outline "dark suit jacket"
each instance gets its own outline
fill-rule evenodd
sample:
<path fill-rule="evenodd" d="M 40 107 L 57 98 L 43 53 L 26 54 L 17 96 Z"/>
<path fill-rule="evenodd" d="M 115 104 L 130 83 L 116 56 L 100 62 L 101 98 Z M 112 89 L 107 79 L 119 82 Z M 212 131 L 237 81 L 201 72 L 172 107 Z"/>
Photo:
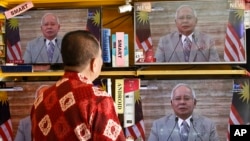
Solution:
<path fill-rule="evenodd" d="M 180 139 L 178 123 L 177 122 L 175 126 L 175 119 L 176 115 L 172 114 L 170 114 L 154 121 L 153 123 L 148 141 L 167 141 L 168 138 L 168 141 L 180 141 Z M 213 121 L 206 117 L 193 114 L 192 116 L 193 120 L 193 124 L 194 125 L 190 124 L 190 130 L 189 132 L 188 141 L 219 141 L 219 138 L 216 129 L 216 127 Z M 173 131 L 171 135 L 171 133 L 172 129 Z"/>
<path fill-rule="evenodd" d="M 30 116 L 28 116 L 20 120 L 18 127 L 17 134 L 16 132 L 15 140 L 13 141 L 31 141 L 31 121 Z"/>
<path fill-rule="evenodd" d="M 24 63 L 32 63 L 30 64 L 39 63 L 49 63 L 47 52 L 46 43 L 46 41 L 44 37 L 38 37 L 32 40 L 33 41 L 28 42 L 24 55 L 23 54 Z M 52 61 L 52 63 L 62 63 L 62 59 L 60 51 L 61 49 L 61 45 L 62 39 L 61 37 L 57 37 L 57 39 L 53 56 Z"/>
<path fill-rule="evenodd" d="M 155 54 L 156 62 L 185 62 L 184 57 L 183 50 L 183 46 L 182 42 L 180 38 L 179 32 L 174 32 L 160 38 Z M 192 45 L 189 60 L 189 62 L 216 62 L 220 61 L 219 56 L 216 49 L 214 45 L 214 42 L 208 35 L 201 32 L 196 31 L 195 33 L 194 31 Z"/>

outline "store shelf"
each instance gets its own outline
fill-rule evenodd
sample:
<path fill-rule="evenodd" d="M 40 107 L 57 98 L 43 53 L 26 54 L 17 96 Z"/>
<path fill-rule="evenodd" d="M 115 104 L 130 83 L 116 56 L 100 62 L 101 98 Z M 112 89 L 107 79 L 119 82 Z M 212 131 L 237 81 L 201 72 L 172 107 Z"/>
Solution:
<path fill-rule="evenodd" d="M 32 0 L 32 2 L 35 6 L 37 8 L 60 8 L 83 7 L 88 7 L 105 6 L 110 6 L 115 5 L 115 6 L 123 4 L 125 4 L 125 1 L 123 0 L 62 0 Z M 12 8 L 22 3 L 26 2 L 26 0 L 1 0 L 0 5 L 0 6 L 8 8 Z"/>
<path fill-rule="evenodd" d="M 161 75 L 161 76 L 165 75 L 172 76 L 190 76 L 215 75 L 219 75 L 228 76 L 226 75 L 235 76 L 247 76 L 248 74 L 249 73 L 245 70 L 129 70 L 127 71 L 123 70 L 121 71 L 102 71 L 100 75 L 101 76 L 109 77 L 110 76 L 114 77 L 119 76 L 143 76 L 147 75 L 154 76 Z M 0 73 L 0 81 L 13 81 L 20 80 L 20 78 L 25 77 L 25 78 L 30 77 L 59 77 L 63 75 L 63 71 L 48 71 L 44 72 L 26 72 L 6 73 Z"/>
<path fill-rule="evenodd" d="M 138 70 L 136 73 L 137 76 L 144 75 L 246 75 L 247 73 L 247 71 L 243 70 Z"/>
<path fill-rule="evenodd" d="M 62 71 L 48 71 L 44 72 L 18 72 L 4 73 L 0 73 L 0 81 L 15 81 L 20 80 L 21 77 L 58 77 L 62 76 L 64 72 Z M 105 71 L 101 72 L 100 76 L 134 76 L 136 75 L 136 71 Z"/>

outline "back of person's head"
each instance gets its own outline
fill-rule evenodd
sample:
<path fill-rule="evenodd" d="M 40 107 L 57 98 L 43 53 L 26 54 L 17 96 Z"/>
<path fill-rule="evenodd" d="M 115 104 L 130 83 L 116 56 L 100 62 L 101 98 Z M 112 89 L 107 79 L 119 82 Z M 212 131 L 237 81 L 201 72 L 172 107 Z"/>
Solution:
<path fill-rule="evenodd" d="M 64 66 L 73 67 L 78 67 L 85 68 L 90 62 L 97 54 L 100 50 L 100 46 L 98 41 L 93 34 L 92 35 L 89 31 L 83 30 L 75 30 L 77 31 L 73 31 L 66 33 L 62 40 L 61 51 L 62 58 L 64 65 Z"/>

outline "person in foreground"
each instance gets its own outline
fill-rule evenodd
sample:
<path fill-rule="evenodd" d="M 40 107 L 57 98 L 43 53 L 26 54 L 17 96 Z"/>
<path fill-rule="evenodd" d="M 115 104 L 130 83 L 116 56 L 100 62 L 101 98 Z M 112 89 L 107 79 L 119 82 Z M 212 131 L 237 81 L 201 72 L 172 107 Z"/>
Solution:
<path fill-rule="evenodd" d="M 60 80 L 59 80 L 53 85 L 44 91 L 35 101 L 32 107 L 31 113 L 32 129 L 32 139 L 41 141 L 46 140 L 60 140 L 71 141 L 80 140 L 85 141 L 89 140 L 94 141 L 125 141 L 125 137 L 116 112 L 115 104 L 111 96 L 105 91 L 93 85 L 93 82 L 100 74 L 103 63 L 102 57 L 102 53 L 100 45 L 96 38 L 89 32 L 84 30 L 70 31 L 63 37 L 61 51 L 64 67 L 64 74 Z"/>
<path fill-rule="evenodd" d="M 23 57 L 24 63 L 36 64 L 39 63 L 45 63 L 49 64 L 54 63 L 62 63 L 62 58 L 60 52 L 62 38 L 58 35 L 58 33 L 60 29 L 60 24 L 59 19 L 55 14 L 51 13 L 47 13 L 43 15 L 41 22 L 41 29 L 43 36 L 40 36 L 28 42 Z"/>
<path fill-rule="evenodd" d="M 183 83 L 179 83 L 172 89 L 171 96 L 171 105 L 174 113 L 165 116 L 161 118 L 154 121 L 151 129 L 148 141 L 219 141 L 219 139 L 215 124 L 212 120 L 204 116 L 193 113 L 193 111 L 196 105 L 196 98 L 195 91 L 188 85 Z"/>
<path fill-rule="evenodd" d="M 176 10 L 175 19 L 175 23 L 178 30 L 163 36 L 159 40 L 158 46 L 155 53 L 156 62 L 216 62 L 220 61 L 215 45 L 214 40 L 208 35 L 195 29 L 196 26 L 198 21 L 196 12 L 191 6 L 187 5 L 182 5 Z"/>

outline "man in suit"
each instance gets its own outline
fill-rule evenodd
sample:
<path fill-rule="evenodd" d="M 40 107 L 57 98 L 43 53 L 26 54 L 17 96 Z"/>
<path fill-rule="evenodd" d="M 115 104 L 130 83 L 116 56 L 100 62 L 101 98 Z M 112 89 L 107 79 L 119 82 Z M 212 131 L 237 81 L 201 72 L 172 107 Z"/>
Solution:
<path fill-rule="evenodd" d="M 19 122 L 18 129 L 16 134 L 15 139 L 14 141 L 31 141 L 31 125 L 30 116 L 26 116 L 26 117 L 20 120 Z"/>
<path fill-rule="evenodd" d="M 38 37 L 34 39 L 27 43 L 27 46 L 23 57 L 24 63 L 36 64 L 37 63 L 62 63 L 62 59 L 60 51 L 62 38 L 58 36 L 58 31 L 59 33 L 60 27 L 59 18 L 55 15 L 52 13 L 47 13 L 42 17 L 41 24 L 41 29 L 43 36 Z"/>
<path fill-rule="evenodd" d="M 173 114 L 167 115 L 161 118 L 154 121 L 151 130 L 148 141 L 219 141 L 218 132 L 217 134 L 215 123 L 210 119 L 204 116 L 198 115 L 192 112 L 196 105 L 196 98 L 195 91 L 188 85 L 183 83 L 179 83 L 172 89 L 171 96 L 171 105 L 174 112 Z"/>
<path fill-rule="evenodd" d="M 176 10 L 175 19 L 175 23 L 178 30 L 178 31 L 173 32 L 164 36 L 160 38 L 155 54 L 156 62 L 216 62 L 220 61 L 219 56 L 217 52 L 215 45 L 214 47 L 214 42 L 210 36 L 204 33 L 195 30 L 196 25 L 198 20 L 196 11 L 190 6 L 188 5 L 182 5 Z M 189 44 L 187 50 L 188 51 L 185 51 L 186 49 L 185 45 L 189 40 Z"/>
<path fill-rule="evenodd" d="M 25 117 L 20 120 L 19 123 L 16 135 L 14 141 L 31 141 L 31 122 L 30 115 L 29 115 Z M 43 93 L 44 90 L 50 86 L 48 85 L 42 85 L 36 90 L 35 94 L 35 98 L 37 98 L 39 93 L 41 93 L 39 94 Z"/>

